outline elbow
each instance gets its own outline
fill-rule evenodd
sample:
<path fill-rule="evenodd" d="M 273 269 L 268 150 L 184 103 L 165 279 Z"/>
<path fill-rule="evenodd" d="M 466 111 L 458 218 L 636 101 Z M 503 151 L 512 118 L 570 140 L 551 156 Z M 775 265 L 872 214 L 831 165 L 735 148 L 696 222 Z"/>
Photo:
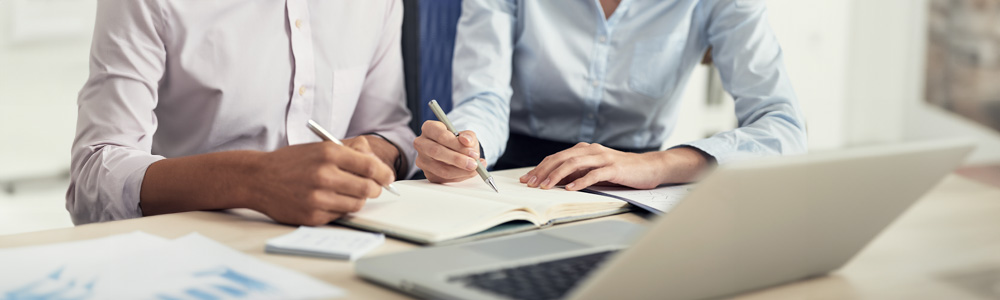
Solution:
<path fill-rule="evenodd" d="M 800 155 L 808 153 L 808 137 L 806 128 L 802 122 L 791 122 L 784 135 L 785 137 L 781 143 L 781 147 L 779 151 L 780 155 Z"/>
<path fill-rule="evenodd" d="M 788 151 L 784 154 L 789 155 L 799 155 L 808 153 L 808 128 L 804 118 L 800 116 L 791 122 L 790 132 L 791 137 L 789 141 Z"/>
<path fill-rule="evenodd" d="M 92 152 L 87 151 L 86 155 L 74 155 L 72 162 L 70 182 L 66 194 L 66 200 L 65 207 L 75 225 L 80 225 L 111 220 L 110 215 L 102 217 L 99 208 L 101 200 L 100 192 L 101 184 L 96 180 L 100 177 L 94 169 L 100 167 L 99 164 L 94 162 L 99 156 L 96 151 Z"/>
<path fill-rule="evenodd" d="M 80 205 L 80 199 L 84 198 L 77 194 L 81 190 L 77 188 L 77 184 L 75 179 L 72 178 L 66 193 L 66 200 L 65 207 L 71 218 L 74 225 L 81 225 L 96 222 L 96 221 L 89 217 L 84 209 L 85 206 Z"/>
<path fill-rule="evenodd" d="M 130 184 L 138 179 L 135 175 L 143 173 L 148 163 L 144 161 L 134 161 L 135 157 L 130 157 L 125 150 L 107 146 L 99 148 L 83 147 L 77 149 L 73 152 L 70 182 L 66 195 L 66 208 L 69 213 L 74 224 L 78 225 L 139 217 L 141 213 L 138 209 L 138 199 L 136 193 L 127 188 Z"/>
<path fill-rule="evenodd" d="M 71 218 L 74 225 L 80 225 L 102 221 L 101 216 L 95 216 L 92 208 L 95 207 L 98 200 L 98 196 L 91 193 L 94 189 L 87 186 L 85 178 L 83 181 L 76 173 L 71 178 L 69 186 L 66 193 L 66 200 L 65 207 Z"/>

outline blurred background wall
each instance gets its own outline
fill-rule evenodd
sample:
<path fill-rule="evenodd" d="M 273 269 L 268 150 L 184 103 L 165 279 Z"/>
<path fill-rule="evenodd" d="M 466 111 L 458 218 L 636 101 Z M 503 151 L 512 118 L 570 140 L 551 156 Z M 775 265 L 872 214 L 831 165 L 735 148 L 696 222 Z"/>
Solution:
<path fill-rule="evenodd" d="M 90 39 L 94 22 L 95 0 L 0 0 L 0 146 L 0 181 L 22 178 L 32 178 L 64 173 L 68 170 L 70 145 L 74 135 L 76 115 L 76 95 L 87 77 Z"/>
<path fill-rule="evenodd" d="M 969 159 L 968 164 L 1000 163 L 1000 133 L 926 102 L 926 86 L 929 0 L 768 0 L 771 24 L 783 46 L 786 64 L 806 114 L 812 151 L 821 151 L 863 145 L 942 137 L 970 137 L 981 146 Z M 15 193 L 0 191 L 0 234 L 71 225 L 62 204 L 76 117 L 76 96 L 88 75 L 88 54 L 96 0 L 0 0 L 0 188 L 14 188 Z M 696 70 L 686 91 L 681 124 L 667 145 L 684 142 L 733 127 L 732 102 L 715 99 L 727 97 L 717 92 L 710 68 L 702 66 Z M 51 183 L 36 185 L 30 183 L 39 180 Z M 940 2 L 965 0 L 932 0 Z"/>
<path fill-rule="evenodd" d="M 68 183 L 69 149 L 74 135 L 76 116 L 76 95 L 87 77 L 90 39 L 93 27 L 96 0 L 0 0 L 0 234 L 23 232 L 73 226 L 64 207 L 64 194 Z"/>

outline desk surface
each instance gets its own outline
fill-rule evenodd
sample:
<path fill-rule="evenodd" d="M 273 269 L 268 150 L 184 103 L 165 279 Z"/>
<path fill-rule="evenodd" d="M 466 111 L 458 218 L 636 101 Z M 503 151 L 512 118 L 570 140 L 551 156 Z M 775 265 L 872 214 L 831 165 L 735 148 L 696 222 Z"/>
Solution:
<path fill-rule="evenodd" d="M 737 299 L 837 299 L 860 298 L 889 299 L 984 299 L 1000 297 L 1000 190 L 955 176 L 950 176 L 923 198 L 848 264 L 830 275 L 779 286 L 741 295 Z M 264 254 L 264 244 L 267 239 L 293 231 L 295 227 L 279 225 L 263 219 L 216 212 L 189 212 L 15 235 L 0 236 L 0 248 L 90 239 L 138 230 L 168 238 L 176 238 L 192 232 L 198 232 L 221 243 L 265 261 L 299 271 L 347 290 L 347 299 L 399 299 L 407 296 L 362 280 L 354 275 L 352 264 L 344 261 L 269 254 Z M 384 244 L 369 256 L 413 249 L 416 245 L 388 238 Z M 636 222 L 647 222 L 633 213 L 609 217 Z"/>

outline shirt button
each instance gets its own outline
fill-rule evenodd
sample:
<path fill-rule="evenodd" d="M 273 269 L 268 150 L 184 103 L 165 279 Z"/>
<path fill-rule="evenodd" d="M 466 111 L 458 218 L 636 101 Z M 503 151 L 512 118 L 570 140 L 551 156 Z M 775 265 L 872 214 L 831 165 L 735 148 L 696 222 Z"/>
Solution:
<path fill-rule="evenodd" d="M 597 80 L 594 80 L 591 82 L 592 86 L 596 87 L 600 85 L 598 84 L 601 83 Z"/>
<path fill-rule="evenodd" d="M 606 42 L 607 38 L 607 37 L 602 35 L 602 36 L 599 37 L 599 41 L 602 43 Z"/>
<path fill-rule="evenodd" d="M 296 28 L 297 28 L 301 29 L 302 25 L 302 21 L 301 19 L 297 19 L 295 22 L 295 24 Z"/>
<path fill-rule="evenodd" d="M 300 95 L 301 96 L 305 94 L 306 90 L 305 86 L 300 86 L 300 87 L 298 91 Z"/>

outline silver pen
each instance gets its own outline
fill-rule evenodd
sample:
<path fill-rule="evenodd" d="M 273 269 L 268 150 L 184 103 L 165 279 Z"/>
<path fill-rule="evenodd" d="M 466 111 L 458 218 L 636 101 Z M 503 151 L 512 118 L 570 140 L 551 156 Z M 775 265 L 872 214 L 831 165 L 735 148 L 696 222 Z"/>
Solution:
<path fill-rule="evenodd" d="M 456 137 L 459 136 L 459 132 L 457 131 L 439 105 L 436 100 L 432 100 L 428 103 L 432 111 L 440 121 L 444 123 L 447 129 L 453 133 Z M 492 176 L 487 172 L 486 167 L 482 162 L 477 160 L 477 166 L 476 171 L 480 176 L 495 192 L 499 193 L 498 189 L 496 185 Z"/>
<path fill-rule="evenodd" d="M 338 145 L 344 146 L 344 144 L 338 139 L 333 136 L 327 131 L 323 128 L 317 123 L 310 119 L 307 124 L 307 127 L 312 130 L 315 134 L 325 141 L 329 141 L 333 142 Z M 395 188 L 391 183 L 383 187 L 384 189 L 398 196 L 401 196 L 399 192 Z"/>

